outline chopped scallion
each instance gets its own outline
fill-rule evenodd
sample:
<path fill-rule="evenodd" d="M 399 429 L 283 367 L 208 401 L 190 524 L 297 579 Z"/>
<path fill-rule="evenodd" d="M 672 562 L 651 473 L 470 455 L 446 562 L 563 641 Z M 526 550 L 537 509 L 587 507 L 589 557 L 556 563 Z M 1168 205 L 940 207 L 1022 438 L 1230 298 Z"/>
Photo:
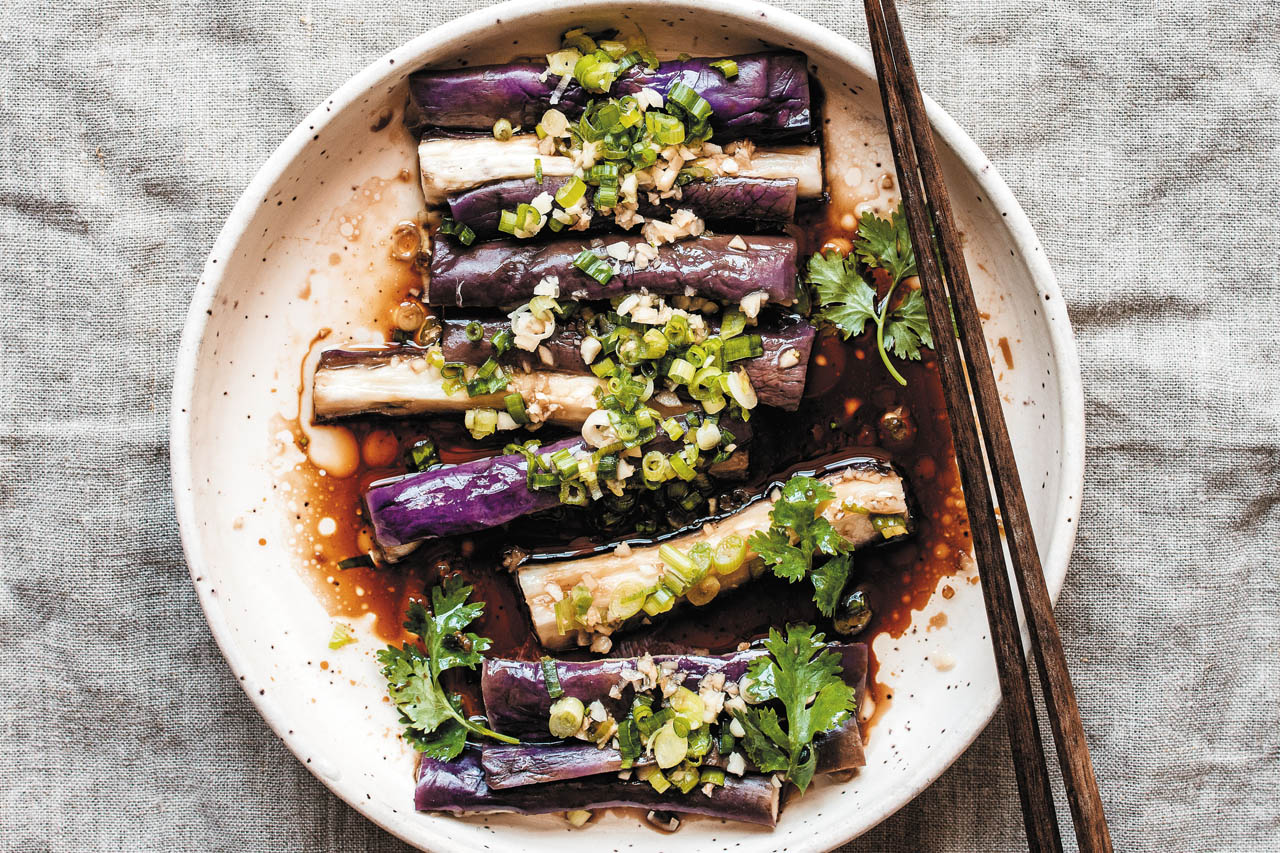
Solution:
<path fill-rule="evenodd" d="M 529 420 L 524 399 L 519 393 L 510 393 L 504 398 L 504 402 L 507 412 L 517 424 L 527 424 Z"/>
<path fill-rule="evenodd" d="M 555 193 L 555 201 L 563 208 L 573 207 L 583 196 L 587 188 L 586 184 L 579 176 L 574 176 Z"/>
<path fill-rule="evenodd" d="M 675 103 L 695 120 L 700 121 L 708 120 L 712 113 L 712 109 L 708 102 L 699 95 L 694 89 L 682 82 L 677 82 L 668 90 L 667 99 L 669 103 Z"/>
<path fill-rule="evenodd" d="M 547 687 L 548 693 L 553 700 L 562 697 L 564 693 L 563 688 L 559 680 L 556 661 L 548 656 L 541 657 L 541 666 L 544 682 Z"/>
<path fill-rule="evenodd" d="M 584 249 L 573 261 L 574 267 L 596 280 L 602 286 L 607 284 L 613 276 L 613 268 L 605 261 L 589 249 Z"/>
<path fill-rule="evenodd" d="M 450 217 L 444 217 L 439 228 L 439 233 L 455 237 L 461 244 L 469 246 L 474 242 L 476 235 L 474 231 L 468 226 L 455 220 Z"/>
<path fill-rule="evenodd" d="M 724 59 L 726 60 L 717 60 L 710 63 L 710 66 L 718 71 L 727 79 L 733 79 L 738 75 L 739 69 L 737 63 L 732 60 Z"/>

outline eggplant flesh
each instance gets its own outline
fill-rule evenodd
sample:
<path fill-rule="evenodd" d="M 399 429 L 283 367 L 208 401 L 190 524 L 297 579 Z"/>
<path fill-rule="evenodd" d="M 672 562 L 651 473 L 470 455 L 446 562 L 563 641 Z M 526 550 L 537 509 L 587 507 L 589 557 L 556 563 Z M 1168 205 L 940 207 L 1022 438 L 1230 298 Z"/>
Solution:
<path fill-rule="evenodd" d="M 518 452 L 441 467 L 373 483 L 364 496 L 366 516 L 371 527 L 376 548 L 387 562 L 399 562 L 425 540 L 482 531 L 511 521 L 519 517 L 559 506 L 558 490 L 530 490 L 527 486 L 527 458 Z M 567 439 L 539 448 L 540 455 L 567 449 L 575 452 L 591 449 L 580 439 Z M 739 446 L 749 442 L 752 434 L 749 424 L 727 420 Z M 644 448 L 671 452 L 677 447 L 660 432 L 657 437 Z M 725 463 L 740 457 L 746 459 L 747 449 L 740 446 Z"/>
<path fill-rule="evenodd" d="M 653 540 L 629 540 L 600 548 L 589 554 L 535 560 L 518 571 L 518 582 L 529 611 L 532 625 L 544 649 L 563 649 L 586 643 L 599 627 L 609 633 L 624 630 L 639 622 L 639 616 L 622 622 L 608 618 L 609 605 L 622 584 L 656 590 L 665 568 L 658 554 L 661 544 L 670 544 L 685 553 L 698 542 L 712 546 L 733 533 L 747 540 L 752 533 L 768 529 L 775 491 L 790 475 L 785 475 L 734 512 L 698 523 Z M 852 457 L 837 457 L 790 472 L 817 476 L 833 489 L 836 497 L 823 512 L 835 528 L 856 549 L 885 541 L 871 520 L 874 515 L 903 515 L 908 532 L 912 527 L 905 483 L 900 474 L 882 457 L 861 455 Z M 561 633 L 554 611 L 556 600 L 551 590 L 566 592 L 582 583 L 592 590 L 593 601 L 586 618 L 590 628 Z M 766 570 L 749 550 L 741 566 L 728 574 L 716 574 L 720 595 L 745 584 Z M 646 620 L 661 619 L 665 614 L 648 617 L 641 613 Z"/>
<path fill-rule="evenodd" d="M 414 804 L 419 811 L 470 814 L 505 812 L 524 814 L 541 814 L 571 810 L 619 807 L 639 807 L 703 815 L 775 827 L 780 807 L 780 788 L 773 785 L 771 777 L 753 774 L 741 777 L 727 776 L 725 786 L 714 787 L 709 795 L 698 788 L 686 795 L 679 792 L 660 794 L 647 782 L 620 779 L 609 775 L 592 778 L 567 780 L 507 789 L 494 789 L 487 784 L 482 763 L 482 748 L 469 746 L 451 763 L 424 756 L 419 767 Z"/>
<path fill-rule="evenodd" d="M 711 107 L 710 123 L 719 137 L 770 139 L 804 136 L 812 131 L 809 78 L 804 54 L 778 51 L 733 56 L 739 71 L 731 80 L 711 65 L 715 58 L 664 60 L 655 70 L 640 62 L 620 74 L 610 87 L 610 96 L 619 98 L 649 87 L 665 97 L 670 88 L 680 81 L 693 88 Z M 434 129 L 490 131 L 497 120 L 506 118 L 515 127 L 534 128 L 552 106 L 572 118 L 581 114 L 589 102 L 598 97 L 573 81 L 555 98 L 561 79 L 546 73 L 546 63 L 514 63 L 503 65 L 417 71 L 409 77 L 409 102 L 405 112 L 405 125 L 417 136 Z"/>
<path fill-rule="evenodd" d="M 378 414 L 398 416 L 461 413 L 473 408 L 494 408 L 505 412 L 505 396 L 513 392 L 520 394 L 534 419 L 577 429 L 596 408 L 596 391 L 601 381 L 592 375 L 574 375 L 546 371 L 509 373 L 509 387 L 497 393 L 472 397 L 463 388 L 446 395 L 440 371 L 428 364 L 426 351 L 415 347 L 387 347 L 367 350 L 329 350 L 323 353 L 314 376 L 314 417 L 321 422 L 357 415 Z"/>
<path fill-rule="evenodd" d="M 542 154 L 538 148 L 538 139 L 533 134 L 521 134 L 503 142 L 488 136 L 424 139 L 418 146 L 420 181 L 428 206 L 442 206 L 450 203 L 451 196 L 495 182 L 536 179 L 535 160 L 540 163 L 544 180 L 570 177 L 576 170 L 573 157 Z M 820 199 L 824 191 L 821 148 L 810 144 L 755 149 L 748 165 L 740 167 L 736 177 L 764 181 L 795 181 L 795 198 L 802 200 Z M 714 169 L 715 163 L 709 158 L 698 158 L 688 165 Z M 662 206 L 684 207 L 676 201 L 664 200 Z M 642 196 L 647 188 L 641 187 Z"/>
<path fill-rule="evenodd" d="M 638 237 L 571 239 L 542 243 L 517 240 L 490 241 L 465 248 L 448 239 L 434 242 L 427 301 L 433 305 L 470 308 L 520 305 L 534 296 L 535 287 L 546 280 L 556 281 L 561 297 L 578 300 L 600 300 L 645 291 L 658 295 L 696 295 L 719 302 L 736 303 L 752 294 L 763 293 L 767 302 L 789 306 L 796 297 L 798 243 L 789 237 L 706 235 L 657 247 L 657 257 L 642 268 L 633 261 L 609 260 L 616 272 L 604 284 L 579 269 L 573 262 L 586 249 L 601 255 L 620 244 L 628 253 L 647 241 Z"/>
<path fill-rule="evenodd" d="M 787 316 L 776 322 L 749 328 L 748 333 L 760 335 L 764 351 L 761 356 L 737 361 L 734 366 L 743 366 L 760 404 L 795 412 L 804 394 L 808 365 L 816 330 L 810 323 L 797 316 Z M 509 321 L 478 315 L 451 315 L 446 320 L 440 341 L 446 360 L 478 364 L 494 354 L 492 338 L 499 330 L 509 327 Z M 579 374 L 590 373 L 590 368 L 582 358 L 581 345 L 586 334 L 581 323 L 571 322 L 558 326 L 554 334 L 543 342 L 536 354 L 512 348 L 500 359 L 528 369 L 544 368 Z M 483 330 L 483 338 L 475 342 L 468 339 L 464 330 L 472 322 L 478 323 Z M 719 334 L 719 321 L 708 319 L 709 334 Z"/>
<path fill-rule="evenodd" d="M 794 177 L 770 179 L 735 176 L 724 176 L 703 180 L 696 180 L 682 187 L 679 197 L 659 198 L 657 203 L 652 202 L 649 193 L 639 193 L 637 213 L 644 218 L 670 219 L 678 209 L 687 209 L 700 218 L 712 222 L 740 222 L 785 223 L 793 220 L 796 206 L 798 179 Z M 569 177 L 547 177 L 541 181 L 531 178 L 518 178 L 499 181 L 448 195 L 450 213 L 454 220 L 468 226 L 481 238 L 501 237 L 499 223 L 503 210 L 515 210 L 519 204 L 531 202 L 544 192 L 553 195 L 569 181 Z M 592 231 L 612 224 L 611 217 L 602 216 L 591 219 Z M 594 191 L 589 189 L 587 196 L 589 208 Z"/>
<path fill-rule="evenodd" d="M 541 662 L 487 658 L 481 667 L 481 688 L 485 711 L 491 728 L 501 733 L 528 739 L 546 739 L 552 699 L 546 685 Z M 557 676 L 564 695 L 574 697 L 586 704 L 599 700 L 617 720 L 626 715 L 643 658 L 608 658 L 589 661 L 560 661 L 556 663 Z M 710 674 L 721 673 L 727 682 L 736 682 L 744 676 L 753 662 L 768 654 L 762 647 L 718 655 L 682 654 L 650 656 L 655 670 L 683 674 L 683 685 L 697 693 L 700 680 Z M 863 694 L 868 663 L 868 648 L 863 643 L 841 643 L 829 646 L 840 656 L 844 680 Z M 610 695 L 611 690 L 618 694 L 616 698 Z"/>

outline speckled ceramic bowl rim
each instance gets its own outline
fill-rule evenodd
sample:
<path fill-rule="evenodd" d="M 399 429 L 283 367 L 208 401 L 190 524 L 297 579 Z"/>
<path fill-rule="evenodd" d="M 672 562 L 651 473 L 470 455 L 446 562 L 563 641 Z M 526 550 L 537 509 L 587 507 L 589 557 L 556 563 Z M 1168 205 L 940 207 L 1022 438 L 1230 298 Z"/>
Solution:
<path fill-rule="evenodd" d="M 232 255 L 258 205 L 289 165 L 338 112 L 407 67 L 415 66 L 430 46 L 463 38 L 514 17 L 572 9 L 580 5 L 566 0 L 516 0 L 469 13 L 421 35 L 380 58 L 345 83 L 297 126 L 261 167 L 233 209 L 210 254 L 194 292 L 178 353 L 171 413 L 171 469 L 176 508 L 184 550 L 192 577 L 206 573 L 192 485 L 191 412 L 200 350 L 209 314 L 218 294 L 222 269 L 217 262 Z M 1055 601 L 1063 583 L 1079 517 L 1084 473 L 1084 427 L 1083 396 L 1076 348 L 1062 296 L 1033 229 L 1009 188 L 975 143 L 937 104 L 925 97 L 935 134 L 954 151 L 993 203 L 1005 214 L 1006 226 L 1045 304 L 1051 346 L 1060 387 L 1062 483 L 1057 505 L 1062 508 L 1048 533 L 1053 547 L 1043 565 Z M 632 0 L 631 5 L 723 18 L 744 25 L 753 20 L 768 20 L 771 27 L 800 41 L 823 43 L 844 57 L 853 69 L 874 80 L 874 65 L 868 50 L 798 15 L 748 0 Z M 355 781 L 333 780 L 317 775 L 326 786 L 374 822 L 408 842 L 419 845 L 434 843 L 413 820 L 413 812 L 395 811 L 358 795 Z M 252 671 L 255 661 L 235 644 L 220 602 L 205 585 L 195 585 L 212 633 L 235 675 Z M 998 706 L 998 693 L 970 730 L 956 735 L 964 744 L 951 755 L 938 755 L 936 764 L 915 789 L 907 790 L 876 821 L 887 818 L 940 776 L 984 729 Z M 298 758 L 324 750 L 301 736 L 291 735 L 285 715 L 247 690 L 266 722 Z M 811 850 L 829 849 L 850 839 L 846 837 L 815 838 Z"/>

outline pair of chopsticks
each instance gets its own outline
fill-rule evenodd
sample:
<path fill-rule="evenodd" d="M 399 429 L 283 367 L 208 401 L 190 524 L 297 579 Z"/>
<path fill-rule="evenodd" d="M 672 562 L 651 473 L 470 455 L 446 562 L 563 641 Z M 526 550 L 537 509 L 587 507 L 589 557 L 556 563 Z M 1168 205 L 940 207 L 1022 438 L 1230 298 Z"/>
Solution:
<path fill-rule="evenodd" d="M 1036 852 L 1063 850 L 1030 679 L 988 475 L 994 483 L 1050 721 L 1079 848 L 1087 853 L 1110 853 L 1112 846 L 1074 692 L 1053 613 L 969 277 L 926 112 L 894 0 L 865 0 L 867 22 L 893 151 L 934 341 L 999 673 L 1029 849 Z M 949 299 L 954 310 L 963 362 L 954 336 Z M 936 237 L 938 252 L 930 251 Z"/>

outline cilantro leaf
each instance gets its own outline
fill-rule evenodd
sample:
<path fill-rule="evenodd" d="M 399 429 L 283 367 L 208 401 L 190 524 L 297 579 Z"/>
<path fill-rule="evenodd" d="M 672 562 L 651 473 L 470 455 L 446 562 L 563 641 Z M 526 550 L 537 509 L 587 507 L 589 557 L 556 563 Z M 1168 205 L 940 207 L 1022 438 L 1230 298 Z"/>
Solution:
<path fill-rule="evenodd" d="M 877 314 L 875 306 L 876 291 L 863 278 L 849 259 L 834 252 L 824 255 L 819 253 L 812 256 L 808 262 L 807 269 L 809 283 L 816 287 L 818 301 L 821 306 L 819 316 L 838 328 L 845 339 L 861 334 L 868 321 L 875 322 Z"/>
<path fill-rule="evenodd" d="M 790 761 L 786 749 L 788 742 L 776 712 L 770 708 L 751 707 L 735 715 L 745 732 L 742 742 L 743 749 L 757 767 L 763 772 L 787 771 Z"/>
<path fill-rule="evenodd" d="M 906 217 L 900 204 L 888 220 L 879 218 L 875 213 L 868 211 L 861 216 L 858 226 L 858 236 L 854 243 L 854 252 L 860 261 L 868 267 L 881 269 L 888 273 L 894 285 L 904 278 L 917 274 L 915 254 Z"/>
<path fill-rule="evenodd" d="M 808 575 L 815 586 L 815 600 L 824 614 L 829 616 L 834 612 L 835 602 L 849 576 L 850 562 L 846 556 L 850 549 L 849 543 L 821 513 L 822 506 L 835 497 L 834 491 L 822 481 L 806 476 L 793 476 L 784 486 L 770 513 L 769 530 L 753 533 L 747 544 L 777 576 L 793 583 Z M 837 559 L 815 568 L 814 557 L 816 552 Z"/>
<path fill-rule="evenodd" d="M 814 600 L 823 616 L 832 617 L 839 601 L 839 597 L 847 582 L 851 571 L 852 559 L 847 555 L 841 555 L 812 570 L 811 577 L 814 587 Z"/>
<path fill-rule="evenodd" d="M 461 752 L 468 732 L 512 743 L 519 742 L 466 719 L 459 698 L 446 692 L 440 685 L 439 674 L 454 668 L 475 668 L 483 659 L 482 652 L 490 647 L 491 640 L 463 630 L 483 614 L 483 602 L 466 603 L 473 589 L 455 575 L 431 590 L 431 611 L 420 601 L 411 601 L 404 626 L 420 638 L 425 649 L 410 643 L 398 647 L 390 645 L 376 655 L 388 684 L 388 694 L 400 713 L 406 739 L 417 749 L 435 758 L 451 760 Z"/>
<path fill-rule="evenodd" d="M 888 357 L 890 351 L 900 359 L 919 360 L 921 347 L 932 348 L 933 342 L 921 291 L 913 290 L 895 307 L 891 308 L 894 292 L 903 279 L 917 274 L 916 257 L 903 207 L 899 206 L 889 219 L 882 219 L 869 211 L 860 217 L 852 255 L 843 258 L 836 252 L 812 255 L 807 266 L 807 280 L 816 292 L 819 305 L 817 316 L 838 328 L 846 339 L 862 333 L 870 322 L 875 325 L 878 352 L 887 370 L 903 386 L 907 382 Z M 882 269 L 889 277 L 889 290 L 880 299 L 864 272 Z"/>
<path fill-rule="evenodd" d="M 903 359 L 919 360 L 921 347 L 933 348 L 933 341 L 922 293 L 918 290 L 911 290 L 898 306 L 891 312 L 885 327 L 884 339 L 886 347 L 890 348 L 897 357 Z"/>
<path fill-rule="evenodd" d="M 734 713 L 745 731 L 743 749 L 755 764 L 766 772 L 783 771 L 787 779 L 803 792 L 811 781 L 816 765 L 816 756 L 811 744 L 815 736 L 843 724 L 856 711 L 856 694 L 843 680 L 839 655 L 825 647 L 825 638 L 808 625 L 789 625 L 785 636 L 773 628 L 764 644 L 770 655 L 754 662 L 749 669 L 751 695 L 761 703 L 777 700 L 785 711 L 785 728 L 774 709 L 761 704 Z"/>
<path fill-rule="evenodd" d="M 752 534 L 748 541 L 749 548 L 763 559 L 765 563 L 771 567 L 775 575 L 792 582 L 800 580 L 810 570 L 813 554 L 791 544 L 789 535 L 784 529 L 772 528 L 766 531 L 758 531 Z"/>

